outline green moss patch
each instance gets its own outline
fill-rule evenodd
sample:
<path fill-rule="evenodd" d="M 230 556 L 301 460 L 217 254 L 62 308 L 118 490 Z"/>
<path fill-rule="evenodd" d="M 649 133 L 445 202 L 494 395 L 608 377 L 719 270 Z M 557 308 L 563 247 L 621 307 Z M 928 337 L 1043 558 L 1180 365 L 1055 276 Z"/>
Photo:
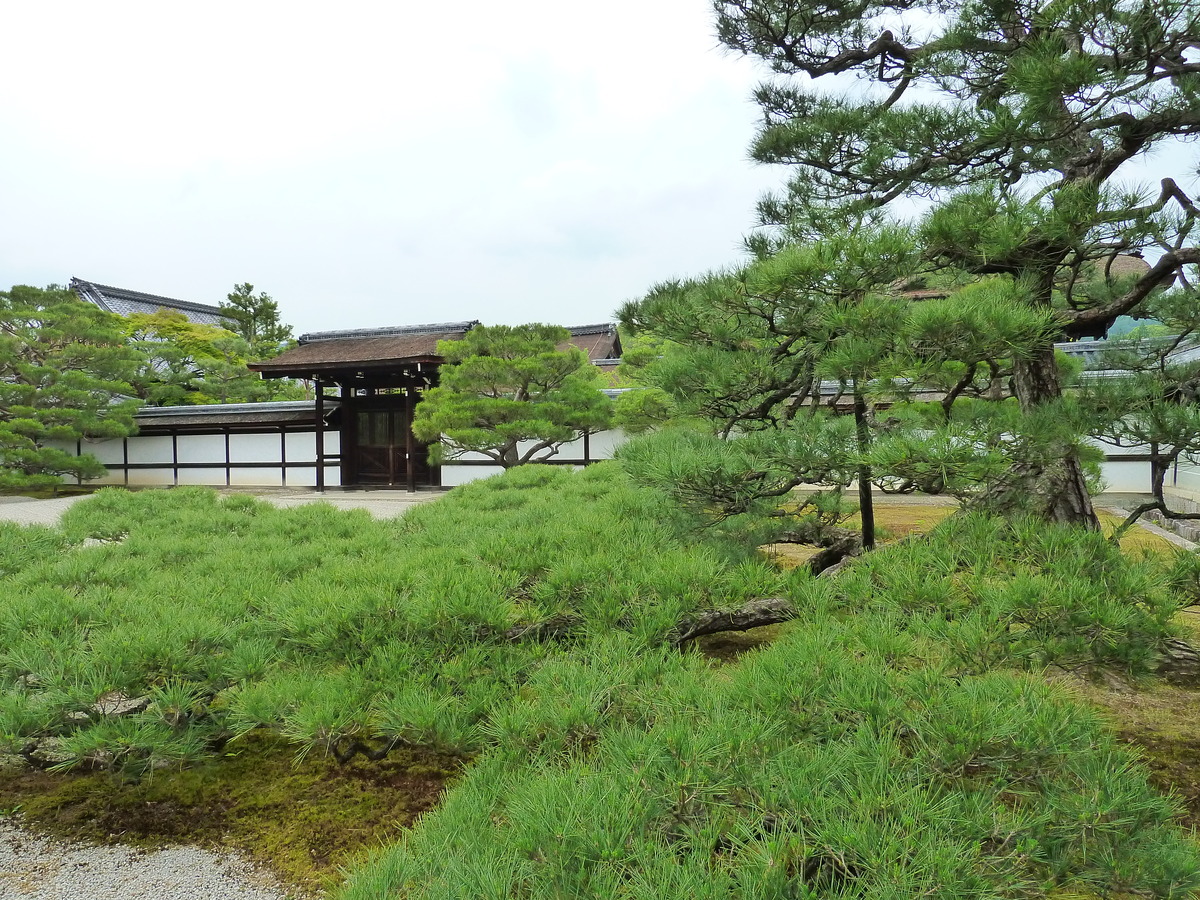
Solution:
<path fill-rule="evenodd" d="M 378 763 L 359 758 L 345 765 L 315 753 L 297 761 L 293 748 L 277 740 L 257 736 L 229 745 L 224 757 L 184 770 L 158 771 L 138 781 L 118 779 L 104 773 L 58 775 L 30 769 L 6 772 L 0 783 L 0 810 L 17 810 L 36 828 L 58 836 L 103 843 L 122 843 L 150 847 L 183 842 L 241 851 L 300 889 L 313 890 L 329 886 L 355 858 L 392 840 L 439 800 L 442 790 L 461 770 L 463 759 L 424 750 L 399 750 Z"/>

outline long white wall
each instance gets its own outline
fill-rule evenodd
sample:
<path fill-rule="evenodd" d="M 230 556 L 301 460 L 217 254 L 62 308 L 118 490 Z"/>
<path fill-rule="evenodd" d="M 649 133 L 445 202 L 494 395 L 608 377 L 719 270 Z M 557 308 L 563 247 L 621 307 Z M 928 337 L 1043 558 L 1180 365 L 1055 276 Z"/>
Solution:
<path fill-rule="evenodd" d="M 191 485 L 266 487 L 316 487 L 315 430 L 297 430 L 289 432 L 212 434 L 137 435 L 122 439 L 82 442 L 78 450 L 94 456 L 109 468 L 107 474 L 89 484 L 142 486 Z M 608 459 L 626 438 L 621 431 L 609 431 L 589 436 L 586 448 L 583 439 L 564 445 L 553 459 L 559 464 L 582 466 L 586 461 Z M 442 466 L 442 484 L 449 488 L 504 471 L 481 454 L 469 454 L 460 465 L 456 460 Z M 340 454 L 340 433 L 325 431 L 325 456 L 336 457 Z M 325 486 L 341 486 L 340 464 L 336 461 L 325 466 Z M 59 444 L 61 449 L 75 454 L 76 444 Z"/>
<path fill-rule="evenodd" d="M 143 486 L 188 485 L 275 487 L 314 487 L 316 483 L 316 445 L 315 430 L 289 432 L 212 434 L 136 435 L 126 438 L 57 445 L 68 452 L 94 455 L 109 471 L 89 484 Z M 324 434 L 326 456 L 336 457 L 340 451 L 340 435 L 333 430 Z M 325 465 L 326 486 L 340 486 L 340 466 L 336 461 Z"/>
<path fill-rule="evenodd" d="M 128 438 L 82 442 L 81 450 L 94 456 L 110 469 L 106 475 L 89 483 L 143 486 L 182 484 L 260 487 L 314 487 L 316 483 L 315 430 L 290 430 L 286 432 L 213 434 L 137 435 Z M 1106 490 L 1113 492 L 1145 493 L 1150 490 L 1149 463 L 1138 456 L 1145 456 L 1146 448 L 1121 448 L 1098 443 L 1108 457 L 1101 467 Z M 609 459 L 626 439 L 624 432 L 612 430 L 589 436 L 586 448 L 583 439 L 564 445 L 553 459 L 563 465 L 581 465 L 587 460 Z M 467 454 L 460 460 L 451 461 L 442 466 L 442 484 L 448 488 L 503 472 L 481 454 Z M 1200 495 L 1200 459 L 1186 458 L 1167 477 L 1168 486 Z M 325 431 L 325 455 L 336 458 L 340 452 L 340 434 L 335 431 Z M 341 486 L 340 464 L 336 460 L 325 466 L 325 484 L 331 487 Z M 61 449 L 74 453 L 76 444 L 60 444 Z"/>

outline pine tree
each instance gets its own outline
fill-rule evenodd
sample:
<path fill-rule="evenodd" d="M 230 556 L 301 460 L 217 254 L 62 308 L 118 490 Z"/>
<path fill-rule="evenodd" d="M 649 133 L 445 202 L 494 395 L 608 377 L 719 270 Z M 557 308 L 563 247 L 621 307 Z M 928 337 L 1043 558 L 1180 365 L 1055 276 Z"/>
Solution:
<path fill-rule="evenodd" d="M 1198 208 L 1171 172 L 1152 193 L 1130 189 L 1122 182 L 1132 160 L 1200 132 L 1200 64 L 1194 52 L 1200 40 L 1200 8 L 1191 0 L 1097 0 L 895 3 L 877 0 L 838 0 L 817 6 L 803 0 L 716 0 L 718 34 L 727 47 L 765 59 L 780 79 L 756 91 L 764 119 L 752 151 L 756 160 L 795 167 L 786 191 L 761 203 L 762 222 L 778 227 L 781 239 L 809 239 L 836 224 L 869 220 L 917 198 L 934 204 L 921 229 L 929 260 L 979 275 L 998 274 L 1019 286 L 1027 305 L 1055 312 L 1061 328 L 1032 353 L 1014 360 L 1013 382 L 1025 411 L 1059 401 L 1063 388 L 1052 347 L 1053 338 L 1097 335 L 1200 259 L 1191 237 Z M 1036 488 L 1044 516 L 1097 527 L 1078 453 L 1070 449 L 1060 461 L 1029 466 L 1020 484 Z M 1113 264 L 1121 255 L 1144 252 L 1158 257 L 1143 273 L 1121 277 Z"/>
<path fill-rule="evenodd" d="M 1113 536 L 1116 540 L 1146 512 L 1156 511 L 1167 519 L 1200 519 L 1200 514 L 1177 510 L 1168 503 L 1165 493 L 1166 477 L 1178 460 L 1200 454 L 1200 362 L 1193 359 L 1200 328 L 1200 307 L 1190 286 L 1149 299 L 1144 311 L 1159 324 L 1139 328 L 1098 358 L 1102 372 L 1085 375 L 1080 390 L 1083 408 L 1091 415 L 1090 430 L 1094 436 L 1115 446 L 1136 448 L 1149 454 L 1151 499 L 1135 507 Z"/>
<path fill-rule="evenodd" d="M 261 359 L 267 359 L 278 355 L 293 338 L 292 328 L 281 321 L 277 302 L 264 292 L 254 295 L 254 285 L 250 283 L 236 284 L 233 291 L 227 295 L 227 301 L 220 304 L 226 320 L 226 327 L 239 336 L 250 346 L 250 356 Z"/>
<path fill-rule="evenodd" d="M 805 542 L 830 540 L 829 504 L 818 497 L 790 507 L 785 501 L 800 484 L 827 486 L 835 497 L 853 481 L 857 482 L 864 548 L 874 544 L 872 472 L 869 462 L 876 399 L 895 394 L 890 379 L 904 335 L 905 302 L 888 292 L 889 285 L 914 266 L 914 249 L 909 233 L 896 228 L 828 235 L 824 240 L 784 248 L 737 270 L 655 287 L 643 300 L 625 305 L 620 314 L 624 327 L 668 341 L 641 369 L 639 379 L 671 402 L 664 410 L 671 418 L 696 421 L 709 437 L 669 435 L 622 452 L 627 467 L 673 496 L 700 517 L 721 520 L 744 515 L 775 518 L 786 534 Z M 844 404 L 851 408 L 853 428 L 830 413 Z"/>
<path fill-rule="evenodd" d="M 476 326 L 459 341 L 438 341 L 438 354 L 446 359 L 439 372 L 440 385 L 429 390 L 416 408 L 412 432 L 421 441 L 441 441 L 452 456 L 477 451 L 505 468 L 547 460 L 557 453 L 562 444 L 606 428 L 611 420 L 611 403 L 601 390 L 600 374 L 578 348 L 557 349 L 571 337 L 565 328 L 539 324 L 516 326 Z"/>
<path fill-rule="evenodd" d="M 130 380 L 138 364 L 138 353 L 126 345 L 120 318 L 79 300 L 71 291 L 55 285 L 44 289 L 16 285 L 9 291 L 0 293 L 0 486 L 21 488 L 56 485 L 64 475 L 86 479 L 101 476 L 105 469 L 92 455 L 74 455 L 74 447 L 62 448 L 81 440 L 121 437 L 134 432 L 133 414 L 141 402 L 131 399 Z"/>

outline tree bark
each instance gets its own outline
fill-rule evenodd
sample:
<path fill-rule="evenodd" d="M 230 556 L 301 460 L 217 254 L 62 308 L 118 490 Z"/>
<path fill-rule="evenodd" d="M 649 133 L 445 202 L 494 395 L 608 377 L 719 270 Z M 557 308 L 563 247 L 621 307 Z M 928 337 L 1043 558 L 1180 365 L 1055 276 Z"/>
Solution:
<path fill-rule="evenodd" d="M 1195 647 L 1181 640 L 1169 640 L 1163 647 L 1156 669 L 1157 673 L 1171 683 L 1184 686 L 1200 686 L 1200 654 Z"/>
<path fill-rule="evenodd" d="M 1077 452 L 1072 448 L 1066 452 L 1061 461 L 1048 464 L 1018 463 L 1014 472 L 1018 477 L 1002 491 L 998 504 L 1001 508 L 1027 506 L 1027 497 L 1004 497 L 1003 492 L 1033 492 L 1036 496 L 1036 508 L 1040 515 L 1053 522 L 1077 525 L 1093 530 L 1100 530 L 1100 524 L 1092 503 L 1082 465 Z M 1014 360 L 1014 389 L 1022 410 L 1028 412 L 1041 405 L 1060 399 L 1062 392 L 1053 345 L 1041 348 L 1028 357 Z"/>
<path fill-rule="evenodd" d="M 863 549 L 869 551 L 875 548 L 875 526 L 871 477 L 872 473 L 869 466 L 864 463 L 859 466 L 857 475 L 861 525 L 861 541 Z M 867 417 L 867 404 L 857 381 L 854 387 L 854 410 L 857 448 L 859 453 L 865 455 L 870 446 L 870 435 Z"/>
<path fill-rule="evenodd" d="M 780 597 L 750 601 L 737 610 L 712 610 L 698 613 L 695 617 L 681 621 L 670 636 L 669 641 L 677 647 L 700 636 L 730 631 L 742 631 L 759 626 L 782 623 L 795 617 L 796 611 L 790 602 Z"/>

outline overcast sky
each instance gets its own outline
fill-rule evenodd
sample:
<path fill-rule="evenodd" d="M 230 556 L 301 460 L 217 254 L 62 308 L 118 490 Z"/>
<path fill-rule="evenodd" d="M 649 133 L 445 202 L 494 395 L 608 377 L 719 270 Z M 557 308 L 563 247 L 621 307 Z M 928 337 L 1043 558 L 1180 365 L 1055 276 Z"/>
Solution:
<path fill-rule="evenodd" d="M 6 4 L 0 70 L 0 285 L 66 283 L 71 276 L 196 302 L 219 303 L 236 283 L 249 281 L 279 301 L 285 320 L 303 331 L 473 319 L 495 324 L 546 321 L 569 325 L 609 321 L 620 304 L 668 277 L 699 274 L 740 260 L 740 239 L 753 225 L 755 200 L 787 177 L 782 169 L 755 166 L 746 158 L 758 111 L 749 96 L 764 70 L 717 47 L 708 0 L 534 0 L 430 2 L 150 2 L 67 0 Z M 1140 168 L 1151 184 L 1160 176 L 1161 154 Z"/>
<path fill-rule="evenodd" d="M 582 324 L 610 320 L 616 308 L 660 280 L 734 263 L 758 197 L 785 177 L 782 171 L 753 166 L 746 157 L 757 114 L 749 95 L 762 70 L 717 48 L 708 0 L 616 0 L 587 4 L 550 0 L 460 0 L 456 3 L 374 2 L 87 2 L 9 4 L 5 11 L 5 50 L 0 56 L 0 285 L 64 283 L 73 277 L 214 305 L 238 282 L 249 281 L 279 301 L 285 319 L 302 331 L 458 320 Z"/>

